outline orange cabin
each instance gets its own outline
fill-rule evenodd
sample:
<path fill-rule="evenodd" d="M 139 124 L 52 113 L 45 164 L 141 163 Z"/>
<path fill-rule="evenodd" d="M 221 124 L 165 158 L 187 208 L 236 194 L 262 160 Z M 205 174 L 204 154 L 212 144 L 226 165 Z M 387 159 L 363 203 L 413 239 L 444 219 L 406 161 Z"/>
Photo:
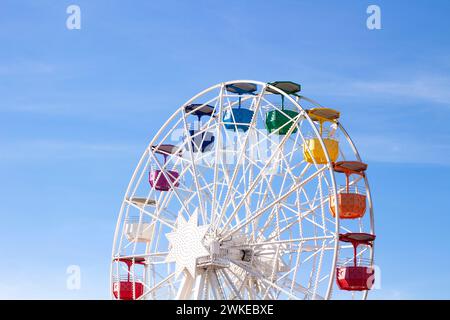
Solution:
<path fill-rule="evenodd" d="M 337 201 L 340 219 L 354 219 L 363 217 L 366 211 L 366 196 L 364 188 L 354 185 L 350 185 L 349 177 L 353 174 L 361 175 L 364 178 L 364 173 L 367 168 L 367 165 L 361 162 L 353 161 L 343 161 L 332 164 L 335 172 L 344 173 L 346 176 L 346 185 L 338 188 Z M 335 205 L 336 201 L 335 197 L 332 193 L 329 200 L 331 215 L 335 218 L 336 214 Z"/>

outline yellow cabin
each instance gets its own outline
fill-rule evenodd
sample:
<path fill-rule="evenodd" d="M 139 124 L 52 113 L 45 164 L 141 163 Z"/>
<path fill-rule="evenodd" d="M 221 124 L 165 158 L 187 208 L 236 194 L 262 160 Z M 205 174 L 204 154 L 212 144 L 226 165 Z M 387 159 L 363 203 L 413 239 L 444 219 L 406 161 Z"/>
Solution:
<path fill-rule="evenodd" d="M 307 113 L 311 119 L 311 120 L 319 122 L 320 126 L 320 133 L 331 162 L 337 161 L 339 154 L 339 143 L 337 139 L 331 136 L 324 137 L 323 123 L 328 122 L 335 123 L 341 114 L 338 111 L 327 108 L 315 108 L 313 109 L 307 110 Z M 319 138 L 313 137 L 305 140 L 303 147 L 304 159 L 309 163 L 324 164 L 328 163 L 325 151 L 323 149 Z"/>

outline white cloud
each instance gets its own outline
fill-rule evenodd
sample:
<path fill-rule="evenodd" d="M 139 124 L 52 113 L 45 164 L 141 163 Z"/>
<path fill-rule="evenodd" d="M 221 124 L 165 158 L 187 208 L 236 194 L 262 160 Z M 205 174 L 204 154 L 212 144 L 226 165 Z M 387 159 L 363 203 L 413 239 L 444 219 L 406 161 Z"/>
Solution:
<path fill-rule="evenodd" d="M 401 77 L 395 78 L 393 77 L 382 80 L 372 79 L 365 80 L 349 79 L 344 78 L 332 80 L 328 82 L 319 83 L 315 85 L 308 86 L 318 92 L 324 92 L 328 95 L 358 97 L 373 99 L 372 101 L 381 101 L 387 99 L 402 99 L 407 106 L 410 101 L 417 99 L 434 103 L 450 105 L 450 77 L 439 75 L 419 75 L 421 76 Z"/>
<path fill-rule="evenodd" d="M 0 65 L 0 76 L 14 76 L 36 74 L 49 74 L 55 72 L 55 65 L 48 63 L 39 61 L 25 60 L 17 61 L 9 63 L 4 63 Z"/>
<path fill-rule="evenodd" d="M 437 103 L 450 104 L 450 79 L 445 77 L 428 77 L 424 78 L 419 78 L 402 81 L 381 81 L 355 82 L 351 84 L 352 92 L 357 92 L 360 94 L 371 93 L 411 99 L 416 98 L 418 99 L 431 101 Z"/>
<path fill-rule="evenodd" d="M 391 137 L 379 135 L 378 136 L 358 135 L 358 148 L 364 160 L 394 163 L 406 163 L 450 165 L 450 144 L 440 143 L 439 141 L 435 142 L 422 139 L 416 139 L 404 137 Z"/>
<path fill-rule="evenodd" d="M 73 159 L 99 157 L 118 157 L 124 154 L 131 155 L 135 155 L 139 153 L 139 147 L 128 144 L 101 143 L 57 140 L 31 140 L 27 141 L 23 141 L 0 143 L 0 148 L 2 151 L 0 155 L 0 160 L 41 160 L 52 159 L 56 160 L 67 159 Z"/>
<path fill-rule="evenodd" d="M 368 298 L 370 300 L 400 300 L 411 299 L 411 295 L 402 291 L 395 289 L 381 289 L 377 290 L 373 290 L 369 293 Z"/>

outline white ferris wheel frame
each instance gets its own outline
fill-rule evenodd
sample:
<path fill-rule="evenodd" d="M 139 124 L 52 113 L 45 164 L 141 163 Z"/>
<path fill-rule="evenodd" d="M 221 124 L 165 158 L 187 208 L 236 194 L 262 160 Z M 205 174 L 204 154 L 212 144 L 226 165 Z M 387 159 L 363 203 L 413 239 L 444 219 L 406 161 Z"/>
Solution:
<path fill-rule="evenodd" d="M 249 83 L 254 84 L 262 88 L 257 94 L 260 100 L 266 93 L 266 89 L 270 88 L 272 92 L 276 92 L 292 103 L 299 111 L 300 115 L 295 123 L 302 117 L 307 121 L 314 132 L 315 138 L 318 138 L 327 161 L 323 166 L 322 170 L 328 170 L 334 194 L 338 192 L 335 175 L 325 143 L 314 122 L 300 103 L 301 100 L 307 101 L 316 107 L 322 107 L 318 102 L 302 95 L 297 95 L 295 98 L 274 86 L 264 82 L 251 80 L 233 80 L 214 85 L 200 92 L 191 98 L 179 108 L 169 118 L 157 132 L 144 151 L 133 173 L 125 193 L 123 199 L 116 225 L 112 249 L 112 260 L 116 258 L 115 254 L 117 246 L 117 241 L 121 231 L 120 226 L 126 212 L 125 207 L 132 205 L 129 200 L 131 195 L 136 192 L 137 185 L 132 189 L 140 169 L 144 163 L 146 157 L 152 154 L 152 147 L 164 131 L 174 119 L 182 113 L 185 130 L 187 130 L 187 119 L 188 115 L 181 111 L 187 106 L 202 96 L 217 89 L 220 89 L 220 99 L 223 99 L 223 95 L 225 87 L 230 84 Z M 339 207 L 337 204 L 337 196 L 334 200 L 335 211 L 334 250 L 327 290 L 324 298 L 328 299 L 331 297 L 335 279 L 335 271 L 337 264 L 340 244 L 339 237 L 340 228 Z M 374 234 L 374 214 L 370 188 L 367 173 L 362 178 L 364 181 L 370 216 L 370 233 Z M 342 125 L 340 121 L 336 121 L 338 127 L 343 134 L 357 161 L 363 162 L 353 141 Z M 110 289 L 113 284 L 113 264 L 110 265 Z M 373 264 L 374 252 L 374 248 L 370 247 L 370 263 Z M 222 100 L 219 104 L 219 120 L 222 117 Z M 369 291 L 365 291 L 362 298 L 366 299 Z M 198 188 L 198 182 L 195 174 L 194 179 Z M 191 157 L 193 152 L 191 147 L 190 151 Z M 199 208 L 201 213 L 204 208 Z M 280 143 L 278 148 L 284 144 Z M 162 167 L 158 164 L 160 171 Z M 185 207 L 185 212 L 189 212 Z M 175 196 L 178 196 L 175 190 Z M 182 201 L 179 202 L 183 205 Z"/>

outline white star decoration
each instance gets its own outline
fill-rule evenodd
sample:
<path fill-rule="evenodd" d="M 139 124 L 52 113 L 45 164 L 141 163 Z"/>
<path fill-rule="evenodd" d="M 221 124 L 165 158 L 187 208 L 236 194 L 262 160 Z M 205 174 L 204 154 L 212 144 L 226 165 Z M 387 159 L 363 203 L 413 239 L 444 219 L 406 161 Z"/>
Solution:
<path fill-rule="evenodd" d="M 209 228 L 210 225 L 198 226 L 198 214 L 196 210 L 187 222 L 181 214 L 180 214 L 177 220 L 177 227 L 175 231 L 165 234 L 170 244 L 170 248 L 168 256 L 166 258 L 166 262 L 176 262 L 176 277 L 178 277 L 180 273 L 186 269 L 194 279 L 196 275 L 197 258 L 209 255 L 209 252 L 202 243 L 204 237 Z"/>

